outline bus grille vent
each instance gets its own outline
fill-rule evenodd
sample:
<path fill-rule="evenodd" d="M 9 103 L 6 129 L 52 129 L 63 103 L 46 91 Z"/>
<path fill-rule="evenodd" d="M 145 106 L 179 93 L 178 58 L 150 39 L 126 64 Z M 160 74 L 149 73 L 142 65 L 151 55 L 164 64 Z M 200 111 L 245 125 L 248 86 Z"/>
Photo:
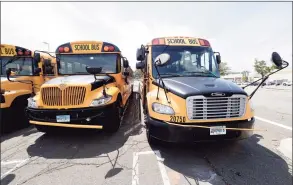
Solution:
<path fill-rule="evenodd" d="M 43 87 L 41 90 L 41 97 L 44 105 L 49 106 L 74 106 L 83 104 L 86 92 L 86 88 L 85 87 L 69 86 L 62 90 L 58 87 Z"/>
<path fill-rule="evenodd" d="M 187 109 L 187 114 L 189 119 L 192 120 L 203 120 L 224 118 L 236 118 L 241 117 L 244 115 L 246 107 L 246 96 L 244 95 L 233 95 L 230 97 L 213 97 L 195 96 L 191 96 L 186 99 Z"/>

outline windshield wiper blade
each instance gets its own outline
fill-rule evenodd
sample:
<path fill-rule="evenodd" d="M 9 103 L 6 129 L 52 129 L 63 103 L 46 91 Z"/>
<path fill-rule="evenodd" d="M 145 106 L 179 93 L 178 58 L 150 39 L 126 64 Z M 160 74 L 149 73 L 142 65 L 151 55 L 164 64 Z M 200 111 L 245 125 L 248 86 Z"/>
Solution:
<path fill-rule="evenodd" d="M 14 56 L 13 58 L 12 58 L 3 65 L 2 67 L 4 67 L 9 64 L 15 61 L 21 57 Z"/>
<path fill-rule="evenodd" d="M 164 73 L 159 75 L 161 75 L 161 77 L 178 77 L 183 76 L 175 73 Z"/>
<path fill-rule="evenodd" d="M 90 73 L 84 72 L 74 72 L 77 74 L 88 74 Z"/>
<path fill-rule="evenodd" d="M 184 73 L 197 74 L 210 74 L 214 77 L 218 77 L 216 75 L 211 72 L 207 70 L 208 71 L 203 72 L 205 71 L 195 71 L 191 72 L 191 71 L 184 72 Z"/>

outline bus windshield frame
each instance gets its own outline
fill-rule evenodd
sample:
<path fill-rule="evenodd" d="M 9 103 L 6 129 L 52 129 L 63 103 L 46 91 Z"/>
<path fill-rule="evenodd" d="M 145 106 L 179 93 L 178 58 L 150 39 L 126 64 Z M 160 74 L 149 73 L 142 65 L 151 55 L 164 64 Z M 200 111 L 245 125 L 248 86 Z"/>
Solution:
<path fill-rule="evenodd" d="M 1 56 L 0 59 L 0 75 L 2 76 L 6 76 L 6 69 L 11 68 L 13 73 L 14 73 L 13 76 L 35 76 L 34 73 L 34 68 L 35 68 L 34 64 L 33 57 L 29 56 L 30 57 L 23 57 L 19 56 L 18 58 L 17 55 L 15 59 L 13 62 L 6 65 L 6 63 L 14 57 L 16 56 Z M 5 65 L 7 66 L 4 66 Z M 23 72 L 25 73 L 22 73 Z"/>
<path fill-rule="evenodd" d="M 87 54 L 82 53 L 76 54 L 58 54 L 56 55 L 58 59 L 58 75 L 91 75 L 86 71 L 85 67 L 87 66 L 92 67 L 102 67 L 102 72 L 99 74 L 116 74 L 120 72 L 118 67 L 121 56 L 119 53 L 85 53 Z M 80 66 L 77 68 L 81 71 L 73 71 L 77 69 L 76 68 L 75 66 Z M 110 62 L 114 65 L 105 65 Z M 99 62 L 101 64 L 101 60 L 104 64 L 99 66 Z M 71 72 L 69 72 L 69 67 L 71 68 Z M 105 69 L 109 71 L 107 73 Z M 95 63 L 91 63 L 94 61 Z M 97 65 L 93 65 L 93 64 L 97 64 Z M 107 66 L 107 68 L 104 67 Z"/>
<path fill-rule="evenodd" d="M 159 66 L 157 67 L 161 77 L 189 77 L 193 76 L 208 77 L 213 77 L 218 78 L 220 77 L 219 66 L 216 61 L 214 53 L 211 47 L 193 46 L 178 46 L 162 45 L 158 46 L 158 45 L 151 46 L 152 66 L 152 76 L 156 79 L 158 79 L 158 75 L 156 70 L 154 64 L 156 57 L 162 53 L 168 53 L 170 56 L 170 60 L 163 66 Z"/>

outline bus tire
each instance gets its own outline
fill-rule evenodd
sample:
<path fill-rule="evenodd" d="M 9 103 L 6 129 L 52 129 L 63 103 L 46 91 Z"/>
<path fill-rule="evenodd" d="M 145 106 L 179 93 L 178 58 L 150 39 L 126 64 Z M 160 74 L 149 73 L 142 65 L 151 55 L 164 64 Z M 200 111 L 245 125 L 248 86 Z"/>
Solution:
<path fill-rule="evenodd" d="M 147 140 L 150 145 L 158 145 L 158 140 L 157 139 L 152 137 L 151 135 L 151 131 L 149 127 L 146 129 Z"/>
<path fill-rule="evenodd" d="M 104 125 L 104 130 L 109 133 L 114 133 L 118 131 L 120 127 L 121 123 L 121 120 L 123 112 L 123 107 L 122 109 L 120 101 L 117 101 L 116 105 L 115 103 L 114 109 L 112 113 L 110 118 L 107 120 L 109 121 L 105 120 L 106 123 Z"/>

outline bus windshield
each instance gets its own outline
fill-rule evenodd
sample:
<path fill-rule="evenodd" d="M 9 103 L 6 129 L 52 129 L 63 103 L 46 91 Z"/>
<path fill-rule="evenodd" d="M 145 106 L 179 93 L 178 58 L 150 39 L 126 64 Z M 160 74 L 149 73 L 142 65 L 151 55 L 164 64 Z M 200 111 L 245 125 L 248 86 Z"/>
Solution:
<path fill-rule="evenodd" d="M 31 57 L 26 57 L 16 58 L 13 62 L 6 65 L 7 62 L 13 58 L 14 57 L 0 57 L 1 76 L 6 76 L 6 69 L 11 68 L 12 72 L 14 76 L 32 76 L 33 74 L 33 61 Z"/>
<path fill-rule="evenodd" d="M 152 60 L 153 58 L 152 74 L 154 78 L 158 78 L 157 73 L 154 67 L 155 58 L 162 53 L 168 53 L 170 56 L 170 61 L 166 65 L 162 66 L 158 66 L 158 71 L 162 77 L 175 76 L 198 76 L 215 77 L 219 77 L 219 72 L 218 65 L 216 62 L 214 54 L 210 47 L 186 46 L 152 46 Z"/>
<path fill-rule="evenodd" d="M 66 75 L 75 74 L 88 74 L 86 70 L 86 66 L 91 67 L 102 67 L 102 73 L 117 73 L 118 58 L 118 54 L 112 54 L 108 53 L 106 54 L 102 53 L 104 54 L 82 54 L 62 55 L 57 56 L 60 60 L 60 64 L 58 68 L 59 75 L 60 74 Z"/>

